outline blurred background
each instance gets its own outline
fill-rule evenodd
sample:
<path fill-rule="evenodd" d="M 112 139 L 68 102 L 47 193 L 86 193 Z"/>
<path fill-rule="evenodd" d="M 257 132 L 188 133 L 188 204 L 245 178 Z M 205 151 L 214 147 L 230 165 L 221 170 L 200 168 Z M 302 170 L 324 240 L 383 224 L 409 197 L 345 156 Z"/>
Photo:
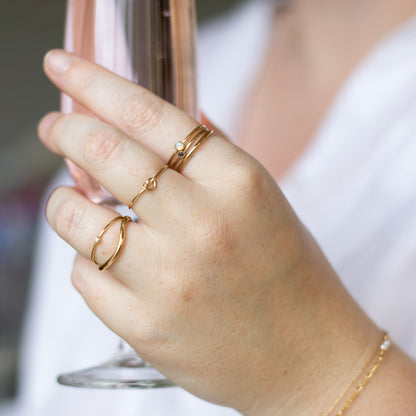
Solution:
<path fill-rule="evenodd" d="M 46 112 L 59 109 L 59 95 L 56 89 L 49 83 L 42 70 L 42 62 L 45 52 L 53 48 L 59 48 L 62 44 L 66 0 L 0 0 L 0 49 L 1 53 L 0 68 L 0 169 L 0 400 L 12 397 L 16 392 L 16 373 L 18 361 L 18 342 L 30 286 L 30 274 L 33 249 L 36 243 L 36 224 L 38 216 L 43 214 L 39 208 L 44 189 L 56 170 L 62 163 L 60 159 L 46 151 L 37 139 L 37 123 Z M 199 24 L 232 6 L 240 0 L 196 0 Z"/>

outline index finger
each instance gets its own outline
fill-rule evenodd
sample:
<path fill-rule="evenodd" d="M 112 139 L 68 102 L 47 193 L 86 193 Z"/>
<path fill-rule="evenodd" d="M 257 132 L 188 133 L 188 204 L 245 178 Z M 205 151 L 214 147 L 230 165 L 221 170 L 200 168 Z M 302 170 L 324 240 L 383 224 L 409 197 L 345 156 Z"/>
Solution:
<path fill-rule="evenodd" d="M 186 137 L 199 123 L 177 108 L 158 97 L 149 91 L 113 73 L 98 65 L 61 50 L 53 50 L 46 55 L 44 65 L 46 74 L 57 87 L 90 110 L 104 121 L 120 129 L 130 137 L 148 148 L 163 160 L 167 161 L 173 152 L 175 143 Z M 232 147 L 223 138 L 213 137 L 204 146 L 204 152 L 198 152 L 198 166 L 193 162 L 186 167 L 185 174 L 193 179 L 203 178 L 206 171 L 213 168 L 213 163 L 218 169 L 218 157 Z"/>

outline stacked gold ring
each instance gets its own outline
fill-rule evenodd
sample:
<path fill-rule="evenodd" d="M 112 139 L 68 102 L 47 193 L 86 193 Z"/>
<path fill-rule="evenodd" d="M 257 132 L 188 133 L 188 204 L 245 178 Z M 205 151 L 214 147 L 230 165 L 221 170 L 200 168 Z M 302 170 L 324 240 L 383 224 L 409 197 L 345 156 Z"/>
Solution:
<path fill-rule="evenodd" d="M 209 130 L 203 125 L 199 125 L 182 141 L 177 142 L 175 145 L 175 151 L 170 158 L 168 162 L 154 177 L 147 179 L 145 183 L 142 186 L 139 192 L 131 201 L 129 205 L 130 210 L 142 196 L 146 192 L 155 190 L 158 185 L 158 178 L 169 168 L 180 172 L 191 157 L 196 151 L 214 132 Z"/>
<path fill-rule="evenodd" d="M 203 125 L 199 125 L 182 141 L 177 142 L 175 145 L 175 151 L 170 158 L 167 164 L 169 168 L 180 172 L 195 152 L 214 132 L 209 130 Z"/>
<path fill-rule="evenodd" d="M 118 216 L 108 223 L 98 235 L 94 239 L 94 243 L 91 254 L 91 261 L 95 264 L 99 266 L 99 270 L 103 271 L 107 269 L 118 259 L 122 252 L 124 246 L 126 235 L 126 229 L 127 223 L 133 220 L 128 216 Z M 101 242 L 103 237 L 108 230 L 118 221 L 121 221 L 119 239 L 117 247 L 113 254 L 104 263 L 100 265 L 96 260 L 96 252 L 98 247 Z"/>

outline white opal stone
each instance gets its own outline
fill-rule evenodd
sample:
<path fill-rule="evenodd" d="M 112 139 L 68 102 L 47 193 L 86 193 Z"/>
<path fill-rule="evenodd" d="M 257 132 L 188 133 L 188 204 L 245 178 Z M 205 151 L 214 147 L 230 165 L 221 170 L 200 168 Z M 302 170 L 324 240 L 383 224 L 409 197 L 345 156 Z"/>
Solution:
<path fill-rule="evenodd" d="M 175 146 L 178 151 L 179 151 L 183 150 L 185 146 L 184 145 L 182 142 L 177 142 Z"/>

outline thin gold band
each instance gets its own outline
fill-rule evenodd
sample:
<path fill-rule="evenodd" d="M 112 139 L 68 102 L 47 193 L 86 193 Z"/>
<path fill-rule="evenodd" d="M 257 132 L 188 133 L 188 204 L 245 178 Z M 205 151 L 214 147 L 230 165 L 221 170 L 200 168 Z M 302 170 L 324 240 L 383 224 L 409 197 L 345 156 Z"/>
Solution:
<path fill-rule="evenodd" d="M 188 162 L 194 152 L 213 134 L 213 131 L 207 131 L 202 134 L 202 136 L 196 142 L 182 160 L 180 164 L 175 169 L 179 172 L 181 172 L 184 167 Z"/>
<path fill-rule="evenodd" d="M 206 129 L 204 125 L 199 125 L 181 141 L 175 142 L 175 152 L 171 156 L 167 163 L 167 164 L 171 169 L 175 169 L 177 164 L 181 159 L 185 157 L 187 151 L 192 144 Z"/>
<path fill-rule="evenodd" d="M 139 193 L 133 198 L 129 205 L 129 209 L 132 209 L 133 207 L 143 194 L 147 191 L 152 191 L 156 189 L 158 185 L 157 179 L 169 168 L 166 164 L 154 177 L 147 179 L 147 181 L 143 184 L 141 189 Z"/>
<path fill-rule="evenodd" d="M 176 149 L 170 158 L 167 164 L 169 168 L 180 172 L 191 157 L 194 153 L 214 132 L 209 130 L 203 125 L 199 125 L 182 141 L 175 144 Z"/>
<path fill-rule="evenodd" d="M 152 178 L 147 179 L 136 196 L 131 201 L 129 205 L 129 209 L 132 209 L 133 207 L 145 192 L 155 190 L 158 185 L 158 178 L 169 168 L 178 172 L 180 172 L 193 155 L 198 149 L 214 132 L 209 130 L 203 125 L 199 125 L 187 135 L 184 140 L 175 144 L 176 149 L 165 166 Z"/>
<path fill-rule="evenodd" d="M 126 227 L 128 222 L 133 220 L 128 216 L 118 216 L 108 223 L 94 240 L 94 243 L 91 254 L 91 261 L 95 264 L 99 266 L 99 270 L 103 271 L 107 269 L 118 259 L 121 254 L 125 242 L 126 232 Z M 98 246 L 101 242 L 104 235 L 117 221 L 121 221 L 119 239 L 118 244 L 116 249 L 112 255 L 107 261 L 100 265 L 96 260 L 96 253 Z"/>

